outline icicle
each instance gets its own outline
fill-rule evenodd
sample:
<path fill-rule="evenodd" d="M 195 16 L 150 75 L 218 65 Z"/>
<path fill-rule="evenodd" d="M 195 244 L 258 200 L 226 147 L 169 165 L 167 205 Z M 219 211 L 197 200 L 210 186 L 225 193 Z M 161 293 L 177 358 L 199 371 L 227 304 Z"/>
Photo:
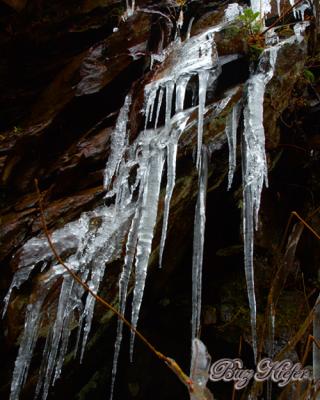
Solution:
<path fill-rule="evenodd" d="M 259 12 L 260 14 L 259 18 L 264 19 L 265 15 L 271 12 L 271 0 L 251 0 L 251 7 L 254 12 Z M 289 0 L 291 1 L 293 0 Z"/>
<path fill-rule="evenodd" d="M 91 264 L 91 279 L 87 284 L 94 293 L 97 293 L 99 289 L 101 281 L 104 275 L 106 264 L 112 260 L 116 256 L 117 248 L 121 249 L 123 234 L 126 231 L 121 228 L 122 223 L 127 224 L 126 219 L 131 216 L 130 207 L 129 210 L 127 205 L 124 208 L 120 203 L 119 206 L 106 211 L 105 220 L 92 238 L 91 248 L 87 248 L 87 253 L 90 254 L 90 258 L 86 261 Z M 80 326 L 84 323 L 82 345 L 80 361 L 82 361 L 91 326 L 95 303 L 95 299 L 91 296 L 87 296 L 84 310 L 81 315 Z M 125 197 L 121 199 L 126 205 L 128 200 Z M 114 224 L 114 219 L 118 220 L 115 226 Z M 109 244 L 106 248 L 105 242 Z"/>
<path fill-rule="evenodd" d="M 194 230 L 193 248 L 192 269 L 192 342 L 199 334 L 201 310 L 202 284 L 202 271 L 203 255 L 206 214 L 206 197 L 207 189 L 208 167 L 208 158 L 207 149 L 204 145 L 202 149 L 201 169 L 199 176 L 199 188 L 197 202 L 195 211 Z"/>
<path fill-rule="evenodd" d="M 304 39 L 303 34 L 304 36 L 305 30 L 309 25 L 309 21 L 305 21 L 307 22 L 296 23 L 294 26 L 294 28 L 295 38 L 298 43 L 301 43 Z"/>
<path fill-rule="evenodd" d="M 52 386 L 54 385 L 56 380 L 60 377 L 62 368 L 67 352 L 71 330 L 71 325 L 73 317 L 74 317 L 73 312 L 76 309 L 78 309 L 78 312 L 81 313 L 83 307 L 81 301 L 79 300 L 80 296 L 77 294 L 73 302 L 68 305 L 70 306 L 68 311 L 64 322 L 64 326 L 61 337 L 61 343 L 59 349 L 59 353 L 57 357 L 56 364 L 55 372 L 52 384 Z M 82 289 L 80 293 L 83 293 Z"/>
<path fill-rule="evenodd" d="M 131 104 L 131 96 L 127 94 L 124 104 L 119 113 L 115 128 L 112 134 L 111 139 L 111 143 L 110 154 L 105 168 L 104 185 L 105 188 L 108 189 L 122 159 L 126 144 L 126 132 L 128 120 L 129 113 L 129 109 Z"/>
<path fill-rule="evenodd" d="M 165 120 L 165 124 L 167 127 L 169 123 L 171 118 L 172 106 L 172 100 L 174 87 L 174 83 L 173 81 L 169 81 L 167 82 L 166 83 L 166 103 Z"/>
<path fill-rule="evenodd" d="M 289 0 L 289 2 L 292 8 L 295 4 L 295 0 Z M 293 8 L 293 12 L 295 20 L 297 17 L 297 12 L 295 8 Z"/>
<path fill-rule="evenodd" d="M 204 75 L 209 71 L 215 70 L 220 66 L 218 54 L 214 40 L 214 33 L 220 30 L 222 26 L 219 25 L 187 40 L 182 43 L 179 39 L 171 45 L 169 50 L 164 53 L 165 58 L 169 57 L 174 52 L 178 53 L 176 54 L 173 60 L 174 60 L 166 75 L 158 80 L 150 82 L 145 88 L 145 99 L 147 99 L 147 106 L 150 102 L 149 99 L 150 92 L 157 89 L 161 86 L 166 87 L 169 85 L 176 84 L 180 78 L 195 75 L 199 75 L 203 71 Z M 168 110 L 169 108 L 167 105 L 167 122 L 171 115 Z M 171 88 L 169 88 L 169 96 Z M 148 110 L 148 106 L 144 108 Z"/>
<path fill-rule="evenodd" d="M 152 122 L 153 116 L 154 108 L 156 97 L 157 91 L 154 91 L 153 94 L 151 101 L 152 99 L 152 101 L 149 114 L 149 122 Z"/>
<path fill-rule="evenodd" d="M 189 22 L 186 36 L 186 40 L 189 40 L 191 35 L 191 33 L 192 25 L 194 21 L 194 17 L 192 17 Z"/>
<path fill-rule="evenodd" d="M 186 76 L 183 76 L 179 77 L 179 78 L 176 85 L 176 98 L 175 111 L 176 113 L 184 110 L 184 102 L 185 98 L 186 88 L 190 78 L 187 74 Z"/>
<path fill-rule="evenodd" d="M 140 143 L 143 147 L 139 170 L 137 174 L 137 180 L 135 184 L 140 183 L 139 197 L 137 201 L 137 206 L 134 217 L 131 224 L 126 245 L 126 254 L 124 264 L 119 283 L 119 296 L 120 312 L 122 315 L 125 313 L 128 284 L 136 251 L 139 231 L 139 226 L 142 210 L 140 199 L 144 197 L 144 191 L 147 184 L 148 174 L 148 170 L 146 167 L 150 156 L 149 145 L 145 145 Z M 169 143 L 177 143 L 180 135 L 183 131 L 189 118 L 189 114 L 180 113 L 173 117 L 171 122 L 174 127 L 171 134 Z M 111 398 L 112 400 L 115 379 L 117 370 L 117 365 L 122 337 L 123 322 L 119 318 L 118 322 L 113 363 L 111 390 Z M 164 136 L 169 134 L 169 130 L 165 127 L 162 132 Z"/>
<path fill-rule="evenodd" d="M 247 85 L 247 102 L 244 112 L 243 166 L 243 225 L 245 271 L 249 303 L 252 333 L 252 340 L 255 360 L 257 360 L 256 307 L 254 280 L 253 253 L 254 239 L 254 221 L 257 230 L 258 226 L 258 215 L 260 204 L 261 193 L 264 181 L 267 187 L 267 166 L 265 150 L 265 140 L 263 122 L 263 107 L 265 88 L 267 84 L 273 76 L 274 68 L 279 47 L 276 46 L 265 51 L 261 58 L 257 73 L 250 78 Z M 266 71 L 262 71 L 267 58 L 269 65 Z"/>
<path fill-rule="evenodd" d="M 24 330 L 20 344 L 18 355 L 16 359 L 11 385 L 11 389 L 10 400 L 18 400 L 22 387 L 24 384 L 27 376 L 33 353 L 36 343 L 42 315 L 42 306 L 51 286 L 56 280 L 59 275 L 60 270 L 56 265 L 56 271 L 49 276 L 44 283 L 44 287 L 40 291 L 36 302 L 28 304 L 26 313 Z"/>
<path fill-rule="evenodd" d="M 136 210 L 134 217 L 132 221 L 126 245 L 126 255 L 124 260 L 124 264 L 119 283 L 119 302 L 120 308 L 119 310 L 121 315 L 125 314 L 127 295 L 129 281 L 130 277 L 135 254 L 136 247 L 138 238 L 138 230 L 141 213 L 140 206 Z M 118 321 L 116 339 L 114 352 L 112 372 L 112 378 L 110 394 L 110 400 L 112 400 L 117 369 L 118 360 L 122 338 L 123 322 L 119 317 Z"/>
<path fill-rule="evenodd" d="M 202 144 L 203 134 L 203 122 L 205 106 L 206 97 L 207 89 L 207 85 L 209 76 L 209 72 L 205 70 L 206 71 L 200 71 L 198 75 L 199 79 L 199 96 L 198 119 L 198 124 L 197 147 L 197 157 L 196 164 L 198 171 L 200 171 L 201 159 Z"/>
<path fill-rule="evenodd" d="M 240 115 L 240 106 L 238 102 L 233 108 L 231 112 L 228 116 L 226 122 L 225 132 L 228 140 L 229 152 L 229 161 L 228 184 L 228 191 L 231 187 L 235 170 L 236 166 L 236 158 L 237 138 L 237 134 L 238 126 Z"/>
<path fill-rule="evenodd" d="M 163 223 L 161 239 L 160 244 L 159 266 L 161 269 L 162 265 L 163 254 L 167 232 L 169 214 L 171 198 L 172 196 L 175 184 L 176 168 L 176 164 L 177 150 L 178 144 L 176 141 L 173 143 L 169 143 L 167 147 L 167 180 L 165 200 L 163 216 Z"/>
<path fill-rule="evenodd" d="M 68 310 L 68 302 L 74 282 L 71 276 L 66 276 L 64 280 L 61 288 L 59 302 L 56 319 L 52 329 L 52 341 L 50 346 L 50 350 L 48 354 L 47 365 L 44 376 L 39 376 L 39 382 L 43 382 L 43 392 L 42 399 L 44 400 L 47 398 L 48 392 L 51 382 L 60 342 L 62 333 L 64 328 L 65 319 L 68 314 L 66 311 Z"/>
<path fill-rule="evenodd" d="M 135 0 L 131 0 L 131 4 L 130 5 L 130 0 L 126 0 L 126 16 L 127 18 L 132 16 L 134 14 L 135 8 Z"/>
<path fill-rule="evenodd" d="M 89 333 L 91 329 L 91 325 L 94 311 L 95 302 L 95 298 L 88 294 L 86 301 L 85 309 L 82 315 L 84 315 L 86 320 L 85 324 L 80 358 L 80 362 L 82 362 L 86 345 L 88 338 Z M 92 273 L 92 277 L 88 285 L 91 290 L 96 294 L 98 293 L 99 287 L 105 271 L 105 265 L 110 260 L 106 259 L 98 259 L 96 263 L 95 267 Z"/>
<path fill-rule="evenodd" d="M 13 278 L 12 282 L 6 295 L 3 301 L 4 301 L 4 307 L 2 317 L 4 317 L 7 311 L 8 305 L 11 297 L 12 291 L 15 288 L 19 289 L 22 284 L 27 281 L 34 267 L 34 265 L 30 265 L 32 266 L 24 267 L 18 269 Z"/>
<path fill-rule="evenodd" d="M 162 173 L 164 161 L 163 151 L 158 150 L 150 159 L 147 174 L 147 180 L 143 195 L 141 217 L 138 230 L 138 238 L 135 262 L 135 283 L 132 307 L 132 324 L 134 328 L 136 328 L 143 295 L 149 258 L 151 251 L 151 247 L 153 238 L 154 228 L 156 221 Z M 134 333 L 131 333 L 130 352 L 131 360 L 133 355 Z"/>
<path fill-rule="evenodd" d="M 280 40 L 275 28 L 273 28 L 266 32 L 265 37 L 265 42 L 267 46 L 271 46 L 276 45 L 278 44 Z"/>
<path fill-rule="evenodd" d="M 276 0 L 277 4 L 277 11 L 279 17 L 281 14 L 281 0 Z"/>
<path fill-rule="evenodd" d="M 190 377 L 193 383 L 193 391 L 190 395 L 190 400 L 213 400 L 213 396 L 209 390 L 206 386 L 209 378 L 209 369 L 211 365 L 211 357 L 208 352 L 206 347 L 202 341 L 196 338 L 192 342 L 192 352 L 190 373 Z"/>
<path fill-rule="evenodd" d="M 152 87 L 150 91 L 146 96 L 147 101 L 146 99 L 145 114 L 145 120 L 144 131 L 146 131 L 148 123 L 148 122 L 152 120 L 153 111 L 154 107 L 154 104 L 157 92 L 158 87 Z"/>
<path fill-rule="evenodd" d="M 158 126 L 158 121 L 161 107 L 163 98 L 163 94 L 164 90 L 163 87 L 160 87 L 158 99 L 157 109 L 156 114 L 155 124 L 154 126 L 156 130 Z"/>
<path fill-rule="evenodd" d="M 153 67 L 155 59 L 154 54 L 151 54 L 150 59 L 150 72 L 153 68 Z"/>
<path fill-rule="evenodd" d="M 35 304 L 29 304 L 27 308 L 27 312 L 25 322 L 25 327 L 22 339 L 20 345 L 18 355 L 15 364 L 12 380 L 11 389 L 10 400 L 18 400 L 20 393 L 22 387 L 26 379 L 28 372 L 32 356 L 35 346 L 38 335 L 38 332 L 41 315 L 41 308 L 44 300 L 44 296 L 40 296 Z"/>
<path fill-rule="evenodd" d="M 5 315 L 11 296 L 13 289 L 15 288 L 19 289 L 22 284 L 27 281 L 36 263 L 42 261 L 44 269 L 47 265 L 47 263 L 52 257 L 52 253 L 48 245 L 46 238 L 42 235 L 40 237 L 36 237 L 31 239 L 25 243 L 19 256 L 20 260 L 18 269 L 15 273 L 7 294 L 4 299 L 4 305 L 3 316 Z M 79 245 L 79 238 L 83 232 L 77 223 L 72 223 L 66 228 L 59 229 L 53 233 L 52 240 L 59 254 L 60 253 L 73 247 Z M 75 235 L 75 231 L 77 231 L 77 235 Z M 63 237 L 63 243 L 61 240 Z"/>
<path fill-rule="evenodd" d="M 303 3 L 295 7 L 297 14 L 297 18 L 301 17 L 301 21 L 304 21 L 305 19 L 305 11 L 310 8 L 310 5 L 305 3 Z"/>
<path fill-rule="evenodd" d="M 183 11 L 181 8 L 177 22 L 177 29 L 180 31 L 182 29 L 184 21 L 184 16 Z"/>
<path fill-rule="evenodd" d="M 320 350 L 315 342 L 313 342 L 313 380 L 315 387 L 316 391 L 319 387 L 320 377 Z M 315 306 L 315 310 L 313 320 L 313 335 L 318 344 L 319 342 L 320 344 L 320 295 L 319 295 L 316 301 Z M 316 397 L 316 400 L 320 400 L 320 393 L 318 393 Z"/>

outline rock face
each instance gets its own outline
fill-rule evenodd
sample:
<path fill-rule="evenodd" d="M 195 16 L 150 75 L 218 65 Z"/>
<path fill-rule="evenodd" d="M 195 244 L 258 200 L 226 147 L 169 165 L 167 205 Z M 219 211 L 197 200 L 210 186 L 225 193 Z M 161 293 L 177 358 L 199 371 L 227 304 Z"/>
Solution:
<path fill-rule="evenodd" d="M 184 47 L 224 20 L 225 5 L 193 1 L 184 6 L 184 22 L 180 32 L 182 44 L 175 41 L 181 3 L 161 3 L 140 1 L 133 15 L 120 2 L 112 0 L 75 2 L 15 1 L 4 0 L 0 5 L 0 19 L 4 28 L 0 34 L 0 107 L 1 111 L 0 158 L 1 209 L 0 256 L 2 266 L 1 297 L 5 296 L 15 275 L 16 279 L 1 330 L 1 350 L 4 358 L 1 373 L 0 398 L 9 398 L 11 377 L 19 346 L 26 340 L 39 337 L 21 399 L 33 398 L 40 369 L 48 367 L 46 359 L 40 364 L 45 341 L 55 343 L 55 332 L 70 336 L 65 359 L 61 350 L 56 354 L 59 370 L 64 362 L 62 376 L 49 391 L 48 398 L 95 399 L 105 398 L 110 389 L 113 351 L 116 322 L 112 314 L 97 303 L 92 322 L 88 316 L 95 305 L 57 263 L 43 235 L 34 180 L 38 179 L 45 209 L 44 215 L 57 250 L 63 259 L 74 262 L 73 267 L 82 278 L 98 288 L 101 295 L 114 305 L 118 304 L 119 277 L 123 266 L 132 218 L 143 219 L 143 207 L 139 214 L 129 201 L 116 223 L 111 212 L 114 196 L 105 197 L 104 177 L 106 164 L 118 171 L 131 160 L 130 148 L 138 151 L 128 170 L 127 180 L 131 185 L 138 175 L 144 152 L 142 131 L 146 129 L 161 136 L 165 151 L 169 153 L 168 114 L 171 129 L 180 135 L 177 150 L 176 181 L 170 204 L 168 232 L 161 271 L 157 268 L 168 185 L 165 179 L 159 187 L 160 196 L 148 266 L 148 275 L 139 324 L 139 328 L 157 348 L 176 360 L 188 372 L 190 346 L 192 238 L 195 205 L 198 194 L 198 174 L 193 162 L 199 145 L 198 110 L 202 95 L 198 91 L 201 66 L 190 66 L 191 50 L 183 52 Z M 289 24 L 291 41 L 280 48 L 272 77 L 265 90 L 263 111 L 270 189 L 263 191 L 259 228 L 256 233 L 254 261 L 257 304 L 257 330 L 261 354 L 275 355 L 298 330 L 314 303 L 318 289 L 319 242 L 311 232 L 301 226 L 299 237 L 290 224 L 284 233 L 289 214 L 294 210 L 316 228 L 319 214 L 313 212 L 319 205 L 319 108 L 317 50 L 308 31 L 298 40 Z M 224 26 L 214 36 L 207 53 L 199 54 L 199 60 L 206 60 L 212 68 L 220 60 L 214 77 L 208 80 L 203 121 L 203 141 L 208 155 L 207 209 L 203 270 L 201 334 L 213 359 L 238 356 L 239 338 L 242 344 L 241 357 L 248 366 L 253 364 L 252 335 L 243 268 L 241 220 L 242 209 L 241 182 L 241 142 L 244 120 L 239 118 L 237 158 L 232 189 L 227 192 L 228 166 L 228 142 L 225 130 L 234 106 L 246 101 L 247 80 L 257 64 L 257 54 L 263 50 L 249 42 L 237 18 Z M 114 398 L 167 399 L 187 398 L 187 392 L 172 373 L 137 342 L 135 350 L 135 364 L 128 364 L 128 332 L 124 331 L 124 342 L 119 361 L 119 369 Z M 160 100 L 160 91 L 168 103 L 169 82 L 177 84 L 184 68 L 190 76 L 181 108 L 167 111 Z M 112 161 L 114 132 L 121 134 L 120 114 L 128 101 L 125 144 L 128 150 L 119 161 Z M 65 311 L 60 303 L 62 286 L 69 285 L 69 294 L 77 293 L 69 317 L 63 320 L 68 327 L 57 327 L 56 316 Z M 160 131 L 151 131 L 155 119 L 146 122 L 142 109 L 148 110 L 146 88 L 158 85 L 153 100 L 158 111 Z M 72 356 L 77 340 L 77 326 L 82 323 L 89 333 L 85 352 L 82 365 Z M 306 327 L 294 348 L 288 349 L 287 354 L 293 360 L 301 359 L 308 331 Z M 227 399 L 232 397 L 232 385 L 208 383 L 216 398 Z M 272 341 L 266 328 L 271 302 L 275 308 L 276 322 Z M 22 335 L 26 314 L 31 320 L 29 336 Z M 38 304 L 42 311 L 39 320 L 32 320 L 32 308 Z M 95 247 L 94 258 L 84 259 L 89 246 Z M 168 158 L 162 174 L 170 179 Z M 112 174 L 108 185 L 110 190 L 118 184 Z M 131 196 L 137 201 L 141 181 Z M 289 399 L 294 388 L 291 384 L 284 393 Z M 134 287 L 134 274 L 128 284 L 129 294 Z M 188 25 L 192 18 L 191 39 L 187 39 Z M 315 46 L 313 59 L 309 57 L 308 46 Z M 279 28 L 278 35 L 283 39 L 289 33 Z M 97 262 L 104 264 L 103 270 L 94 269 Z M 154 180 L 150 178 L 149 185 L 156 191 Z M 178 104 L 177 91 L 171 102 Z M 249 387 L 242 398 L 248 398 Z M 296 239 L 294 250 L 289 245 Z"/>

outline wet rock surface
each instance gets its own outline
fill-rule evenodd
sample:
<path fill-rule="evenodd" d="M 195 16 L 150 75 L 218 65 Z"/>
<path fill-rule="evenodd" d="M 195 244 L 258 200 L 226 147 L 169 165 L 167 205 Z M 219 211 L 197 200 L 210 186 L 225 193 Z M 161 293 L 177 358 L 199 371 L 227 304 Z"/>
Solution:
<path fill-rule="evenodd" d="M 140 9 L 126 21 L 121 18 L 125 11 L 124 3 L 113 0 L 88 0 L 83 2 L 9 1 L 0 1 L 0 49 L 3 56 L 0 62 L 0 186 L 0 256 L 2 271 L 0 295 L 5 296 L 17 267 L 22 245 L 42 232 L 34 183 L 37 178 L 44 198 L 46 220 L 50 231 L 61 228 L 84 212 L 104 204 L 103 171 L 110 152 L 110 138 L 126 94 L 130 92 L 134 99 L 130 116 L 130 142 L 134 141 L 143 126 L 142 106 L 144 85 L 165 75 L 170 65 L 158 63 L 150 72 L 150 54 L 161 52 L 174 38 L 174 25 L 180 11 L 177 4 L 138 1 Z M 202 337 L 213 359 L 238 356 L 240 339 L 242 343 L 241 356 L 249 366 L 253 364 L 250 324 L 243 265 L 241 225 L 242 201 L 240 156 L 238 160 L 233 188 L 227 192 L 228 148 L 224 132 L 227 115 L 243 95 L 250 64 L 247 45 L 233 30 L 224 29 L 216 35 L 217 53 L 221 56 L 237 55 L 234 59 L 224 65 L 216 88 L 208 92 L 204 122 L 204 142 L 213 150 L 210 156 L 204 265 L 203 312 Z M 264 109 L 270 188 L 263 193 L 259 230 L 256 236 L 256 273 L 258 308 L 258 328 L 262 331 L 268 294 L 275 272 L 283 260 L 282 238 L 290 213 L 295 210 L 306 219 L 320 204 L 319 149 L 319 84 L 309 82 L 304 76 L 308 54 L 308 48 L 302 44 L 288 46 L 279 54 L 274 76 L 267 86 Z M 197 192 L 197 175 L 193 161 L 197 130 L 197 111 L 192 109 L 189 124 L 179 143 L 177 169 L 177 181 L 171 204 L 169 226 L 163 269 L 157 269 L 164 196 L 163 187 L 139 329 L 165 354 L 177 360 L 186 371 L 189 367 L 190 347 L 192 230 Z M 49 399 L 103 399 L 109 391 L 116 320 L 97 303 L 90 338 L 82 365 L 72 358 L 71 350 L 76 341 L 76 329 L 72 332 L 70 349 L 61 378 L 50 393 Z M 316 266 L 320 258 L 319 241 L 305 229 L 279 299 L 275 337 L 279 348 L 291 337 L 304 320 L 315 299 L 319 285 Z M 128 334 L 126 330 L 115 398 L 150 399 L 187 399 L 187 391 L 169 371 L 137 342 L 134 365 L 128 362 Z M 0 398 L 8 399 L 13 368 L 28 302 L 37 297 L 43 276 L 40 264 L 19 291 L 15 291 L 6 316 L 1 323 L 1 351 L 2 357 Z M 41 327 L 41 336 L 21 400 L 33 397 L 44 339 L 53 318 L 61 283 L 59 279 L 47 300 L 48 315 Z M 223 13 L 218 3 L 192 2 L 185 12 L 185 22 L 196 16 L 191 35 L 198 34 L 222 19 Z M 118 301 L 118 280 L 122 264 L 121 259 L 108 264 L 100 294 L 114 304 Z M 232 385 L 208 383 L 218 399 L 232 398 Z M 191 107 L 193 89 L 191 84 L 187 91 L 185 104 Z M 319 212 L 308 220 L 313 227 L 319 226 Z M 293 352 L 300 357 L 305 337 Z M 230 101 L 221 103 L 231 93 Z M 318 69 L 312 70 L 318 80 Z"/>

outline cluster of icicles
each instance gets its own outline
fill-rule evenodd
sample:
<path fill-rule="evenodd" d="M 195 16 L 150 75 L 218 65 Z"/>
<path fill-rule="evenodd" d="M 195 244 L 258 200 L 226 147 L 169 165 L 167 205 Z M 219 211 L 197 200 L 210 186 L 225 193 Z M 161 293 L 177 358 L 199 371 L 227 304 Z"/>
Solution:
<path fill-rule="evenodd" d="M 132 98 L 128 94 L 118 116 L 117 122 L 111 138 L 111 149 L 105 172 L 106 197 L 111 205 L 103 205 L 89 212 L 83 213 L 79 219 L 52 233 L 52 240 L 59 254 L 72 254 L 66 257 L 66 263 L 96 294 L 105 273 L 106 265 L 121 256 L 124 239 L 126 248 L 123 268 L 119 282 L 119 310 L 121 314 L 125 313 L 129 282 L 134 268 L 134 286 L 131 323 L 136 328 L 143 296 L 154 232 L 157 221 L 162 177 L 165 164 L 167 173 L 159 261 L 161 267 L 167 234 L 170 206 L 176 179 L 176 162 L 179 139 L 193 123 L 190 119 L 191 114 L 198 108 L 198 127 L 196 157 L 196 166 L 198 173 L 198 194 L 195 211 L 192 269 L 192 343 L 199 334 L 200 325 L 202 268 L 206 213 L 206 194 L 210 149 L 202 143 L 206 96 L 208 87 L 212 87 L 222 71 L 214 40 L 215 34 L 224 24 L 181 42 L 178 38 L 165 56 L 175 53 L 174 62 L 163 77 L 145 86 L 145 100 L 143 112 L 145 116 L 145 128 L 129 146 L 129 115 Z M 20 262 L 5 300 L 5 313 L 13 290 L 26 282 L 35 268 L 40 269 L 40 279 L 34 282 L 36 296 L 27 307 L 24 328 L 13 374 L 10 400 L 18 400 L 22 387 L 25 382 L 43 320 L 47 320 L 49 314 L 55 315 L 55 322 L 48 330 L 35 393 L 46 400 L 50 386 L 59 378 L 68 347 L 70 332 L 78 324 L 78 337 L 74 353 L 82 360 L 91 326 L 95 302 L 54 259 L 44 235 L 40 235 L 25 243 L 20 254 Z M 243 112 L 244 128 L 242 144 L 243 192 L 243 221 L 245 268 L 252 328 L 252 342 L 255 354 L 257 354 L 256 319 L 256 306 L 254 286 L 253 259 L 254 225 L 257 225 L 262 185 L 267 182 L 267 169 L 263 120 L 263 104 L 265 88 L 273 75 L 278 51 L 284 41 L 264 50 L 257 69 L 251 76 L 246 85 L 246 98 L 235 105 L 227 118 L 225 132 L 229 147 L 229 165 L 228 188 L 230 188 L 236 166 L 237 131 L 240 117 Z M 194 76 L 198 77 L 198 103 L 188 110 L 184 110 L 185 96 L 189 81 Z M 112 377 L 113 388 L 122 337 L 122 321 L 118 320 Z M 45 300 L 52 287 L 62 279 L 58 305 L 53 304 L 48 308 Z M 296 28 L 296 36 L 285 41 L 301 40 L 300 30 Z M 163 126 L 159 126 L 162 105 L 165 110 Z M 232 7 L 229 6 L 226 23 L 233 17 Z M 227 105 L 231 97 L 230 93 L 223 101 L 223 106 Z M 132 356 L 134 337 L 132 332 L 130 351 Z"/>

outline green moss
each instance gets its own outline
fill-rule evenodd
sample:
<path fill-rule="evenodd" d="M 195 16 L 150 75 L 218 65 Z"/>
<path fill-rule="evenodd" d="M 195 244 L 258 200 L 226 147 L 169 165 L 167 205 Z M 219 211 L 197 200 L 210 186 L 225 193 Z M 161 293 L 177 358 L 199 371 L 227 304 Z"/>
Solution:
<path fill-rule="evenodd" d="M 229 39 L 228 40 L 232 39 L 237 38 L 241 31 L 240 27 L 238 25 L 234 24 L 232 24 L 223 32 L 224 34 L 225 39 Z"/>

